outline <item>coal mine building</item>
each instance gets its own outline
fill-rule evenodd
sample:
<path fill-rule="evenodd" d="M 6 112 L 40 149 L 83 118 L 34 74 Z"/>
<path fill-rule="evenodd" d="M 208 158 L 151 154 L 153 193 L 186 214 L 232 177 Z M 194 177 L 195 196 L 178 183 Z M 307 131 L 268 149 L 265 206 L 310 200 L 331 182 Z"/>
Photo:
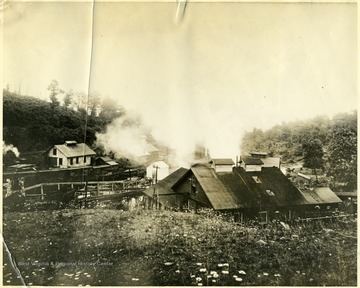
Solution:
<path fill-rule="evenodd" d="M 261 222 L 266 222 L 272 219 L 278 219 L 284 221 L 289 221 L 301 218 L 329 215 L 335 210 L 342 201 L 327 187 L 321 187 L 308 190 L 301 190 L 294 186 L 278 167 L 262 167 L 263 163 L 253 159 L 247 162 L 248 171 L 244 167 L 236 166 L 231 159 L 213 159 L 209 163 L 195 164 L 189 169 L 181 168 L 145 191 L 146 195 L 151 198 L 156 197 L 156 201 L 163 208 L 195 211 L 202 208 L 210 208 L 221 212 L 232 213 L 236 221 L 242 221 L 252 219 L 257 219 Z"/>

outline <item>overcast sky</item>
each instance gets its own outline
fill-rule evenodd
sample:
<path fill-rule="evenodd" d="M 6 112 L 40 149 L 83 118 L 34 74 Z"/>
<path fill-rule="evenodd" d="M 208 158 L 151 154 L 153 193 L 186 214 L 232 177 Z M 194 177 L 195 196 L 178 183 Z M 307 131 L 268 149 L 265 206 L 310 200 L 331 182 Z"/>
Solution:
<path fill-rule="evenodd" d="M 229 142 L 238 142 L 239 135 L 253 127 L 268 128 L 280 122 L 307 118 L 321 114 L 332 115 L 338 112 L 351 111 L 357 107 L 357 17 L 356 4 L 319 4 L 201 3 L 188 3 L 183 19 L 175 19 L 176 7 L 175 3 L 96 3 L 92 19 L 92 5 L 88 3 L 10 3 L 4 11 L 4 74 L 3 85 L 10 84 L 10 90 L 18 90 L 20 85 L 22 93 L 43 98 L 48 96 L 47 85 L 55 78 L 64 90 L 87 91 L 90 83 L 90 90 L 115 98 L 125 107 L 142 114 L 143 118 L 156 132 L 160 138 L 170 138 L 175 142 L 188 137 L 195 138 L 199 135 L 214 139 L 219 147 Z"/>

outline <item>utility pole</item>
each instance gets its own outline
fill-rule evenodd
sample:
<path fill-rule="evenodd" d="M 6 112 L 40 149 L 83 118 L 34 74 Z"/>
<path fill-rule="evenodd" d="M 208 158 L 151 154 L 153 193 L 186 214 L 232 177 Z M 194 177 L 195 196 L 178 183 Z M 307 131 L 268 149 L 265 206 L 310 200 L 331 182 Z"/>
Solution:
<path fill-rule="evenodd" d="M 155 168 L 155 184 L 157 184 L 158 173 L 158 169 L 161 169 L 158 165 L 154 165 L 153 168 Z"/>
<path fill-rule="evenodd" d="M 156 191 L 156 209 L 159 209 L 160 208 L 159 195 L 158 188 L 157 190 L 154 186 L 154 195 Z M 155 168 L 155 184 L 157 184 L 158 173 L 158 169 L 159 169 L 161 168 L 157 165 L 154 165 L 153 168 Z"/>

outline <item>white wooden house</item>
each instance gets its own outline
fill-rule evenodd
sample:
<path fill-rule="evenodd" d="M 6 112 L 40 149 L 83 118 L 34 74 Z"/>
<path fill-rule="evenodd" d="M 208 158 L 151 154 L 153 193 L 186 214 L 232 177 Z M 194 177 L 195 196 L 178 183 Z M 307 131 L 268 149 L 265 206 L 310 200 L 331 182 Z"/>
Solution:
<path fill-rule="evenodd" d="M 93 164 L 93 159 L 96 154 L 90 147 L 83 143 L 78 143 L 75 141 L 66 141 L 65 144 L 57 145 L 53 146 L 52 148 L 48 150 L 47 154 L 48 162 L 49 167 L 53 167 L 66 168 L 74 167 L 89 166 Z"/>

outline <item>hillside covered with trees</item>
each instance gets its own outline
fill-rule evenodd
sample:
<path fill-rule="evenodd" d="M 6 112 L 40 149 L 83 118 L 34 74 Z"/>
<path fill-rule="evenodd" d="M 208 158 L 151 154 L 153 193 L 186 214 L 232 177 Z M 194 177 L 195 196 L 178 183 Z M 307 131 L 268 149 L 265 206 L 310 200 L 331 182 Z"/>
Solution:
<path fill-rule="evenodd" d="M 87 105 L 80 105 L 80 101 L 76 101 L 75 95 L 71 92 L 65 94 L 63 104 L 61 104 L 57 97 L 60 92 L 65 93 L 57 87 L 56 82 L 54 86 L 49 85 L 50 95 L 50 102 L 45 101 L 31 96 L 24 96 L 4 90 L 3 93 L 3 139 L 5 143 L 14 145 L 21 152 L 45 150 L 55 144 L 63 143 L 66 140 L 74 140 L 92 145 L 96 139 L 95 134 L 104 130 L 106 126 L 116 118 L 123 116 L 126 112 L 122 107 L 118 106 L 114 100 L 107 98 L 102 99 L 98 96 L 94 97 L 89 97 L 89 101 Z"/>
<path fill-rule="evenodd" d="M 312 119 L 305 121 L 298 121 L 283 123 L 265 131 L 255 128 L 250 132 L 246 132 L 243 137 L 241 145 L 242 154 L 246 154 L 252 151 L 262 151 L 267 152 L 271 155 L 281 157 L 283 163 L 291 163 L 302 162 L 304 167 L 313 169 L 316 175 L 316 169 L 322 169 L 328 177 L 333 177 L 334 182 L 341 185 L 350 190 L 356 189 L 357 181 L 357 110 L 350 113 L 343 113 L 335 115 L 332 119 L 326 116 L 318 116 Z"/>

